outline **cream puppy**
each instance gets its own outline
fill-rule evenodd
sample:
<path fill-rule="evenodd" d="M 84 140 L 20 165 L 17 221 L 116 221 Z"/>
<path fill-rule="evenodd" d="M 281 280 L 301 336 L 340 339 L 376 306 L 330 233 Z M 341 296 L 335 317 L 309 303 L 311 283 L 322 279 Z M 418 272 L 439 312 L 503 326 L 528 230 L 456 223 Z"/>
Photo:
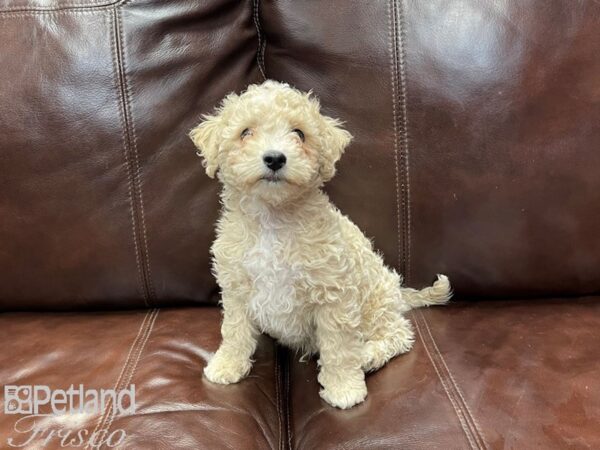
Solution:
<path fill-rule="evenodd" d="M 260 85 L 252 85 L 240 95 L 229 94 L 213 115 L 209 115 L 189 134 L 201 154 L 208 177 L 217 176 L 222 184 L 222 213 L 217 225 L 217 237 L 212 247 L 214 273 L 222 291 L 223 316 L 221 345 L 204 370 L 207 380 L 223 384 L 236 383 L 249 374 L 259 334 L 266 333 L 285 345 L 306 355 L 318 354 L 320 394 L 327 403 L 340 408 L 348 408 L 363 401 L 367 394 L 365 372 L 378 369 L 394 356 L 408 351 L 413 343 L 413 330 L 403 313 L 415 307 L 446 302 L 450 295 L 450 286 L 446 276 L 439 276 L 433 286 L 420 291 L 401 287 L 401 278 L 393 269 L 387 268 L 364 234 L 331 203 L 320 187 L 335 175 L 335 166 L 352 137 L 337 120 L 321 115 L 319 102 L 313 97 L 282 83 L 267 81 Z"/>

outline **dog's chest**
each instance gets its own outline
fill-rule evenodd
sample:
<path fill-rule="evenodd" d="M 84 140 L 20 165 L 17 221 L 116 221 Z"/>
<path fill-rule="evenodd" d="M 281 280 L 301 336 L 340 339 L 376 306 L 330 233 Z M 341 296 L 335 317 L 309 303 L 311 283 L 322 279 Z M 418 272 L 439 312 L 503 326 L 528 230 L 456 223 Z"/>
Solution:
<path fill-rule="evenodd" d="M 262 221 L 255 244 L 246 252 L 243 265 L 253 283 L 253 290 L 248 306 L 250 314 L 261 330 L 289 345 L 301 345 L 306 339 L 310 328 L 308 315 L 300 298 L 298 285 L 303 273 L 301 262 L 294 261 L 292 246 L 293 233 L 289 229 L 267 221 Z"/>

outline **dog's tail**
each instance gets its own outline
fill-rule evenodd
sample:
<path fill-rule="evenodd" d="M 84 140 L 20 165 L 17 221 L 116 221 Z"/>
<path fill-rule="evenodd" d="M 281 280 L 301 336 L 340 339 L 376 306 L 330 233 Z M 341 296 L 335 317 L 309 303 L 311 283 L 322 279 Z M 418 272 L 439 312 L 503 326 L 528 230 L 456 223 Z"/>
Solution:
<path fill-rule="evenodd" d="M 413 309 L 425 306 L 445 304 L 449 300 L 452 295 L 452 291 L 448 277 L 444 275 L 438 275 L 436 280 L 432 286 L 419 290 L 408 288 L 403 288 L 401 289 L 404 302 L 408 305 L 409 309 Z"/>

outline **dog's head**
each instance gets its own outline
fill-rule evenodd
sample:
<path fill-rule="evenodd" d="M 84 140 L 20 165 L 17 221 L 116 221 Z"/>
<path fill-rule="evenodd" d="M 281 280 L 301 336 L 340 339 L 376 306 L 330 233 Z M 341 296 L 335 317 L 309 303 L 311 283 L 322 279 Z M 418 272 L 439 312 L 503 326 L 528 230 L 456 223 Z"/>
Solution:
<path fill-rule="evenodd" d="M 200 152 L 206 172 L 212 178 L 218 172 L 219 178 L 226 186 L 256 196 L 272 204 L 277 204 L 297 196 L 308 189 L 319 187 L 334 176 L 336 163 L 353 137 L 342 128 L 339 121 L 321 114 L 319 102 L 309 93 L 303 93 L 285 84 L 273 81 L 267 81 L 259 85 L 252 85 L 240 95 L 232 93 L 226 97 L 213 115 L 203 116 L 204 121 L 191 131 L 190 136 Z"/>

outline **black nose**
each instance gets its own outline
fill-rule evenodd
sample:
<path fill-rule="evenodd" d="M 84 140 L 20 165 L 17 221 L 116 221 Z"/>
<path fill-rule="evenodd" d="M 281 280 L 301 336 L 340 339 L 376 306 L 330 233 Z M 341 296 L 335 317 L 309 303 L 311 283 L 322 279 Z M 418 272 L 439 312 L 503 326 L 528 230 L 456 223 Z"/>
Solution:
<path fill-rule="evenodd" d="M 269 151 L 263 155 L 263 160 L 266 166 L 273 171 L 276 171 L 280 169 L 285 165 L 286 161 L 286 157 L 283 153 L 276 151 Z"/>

